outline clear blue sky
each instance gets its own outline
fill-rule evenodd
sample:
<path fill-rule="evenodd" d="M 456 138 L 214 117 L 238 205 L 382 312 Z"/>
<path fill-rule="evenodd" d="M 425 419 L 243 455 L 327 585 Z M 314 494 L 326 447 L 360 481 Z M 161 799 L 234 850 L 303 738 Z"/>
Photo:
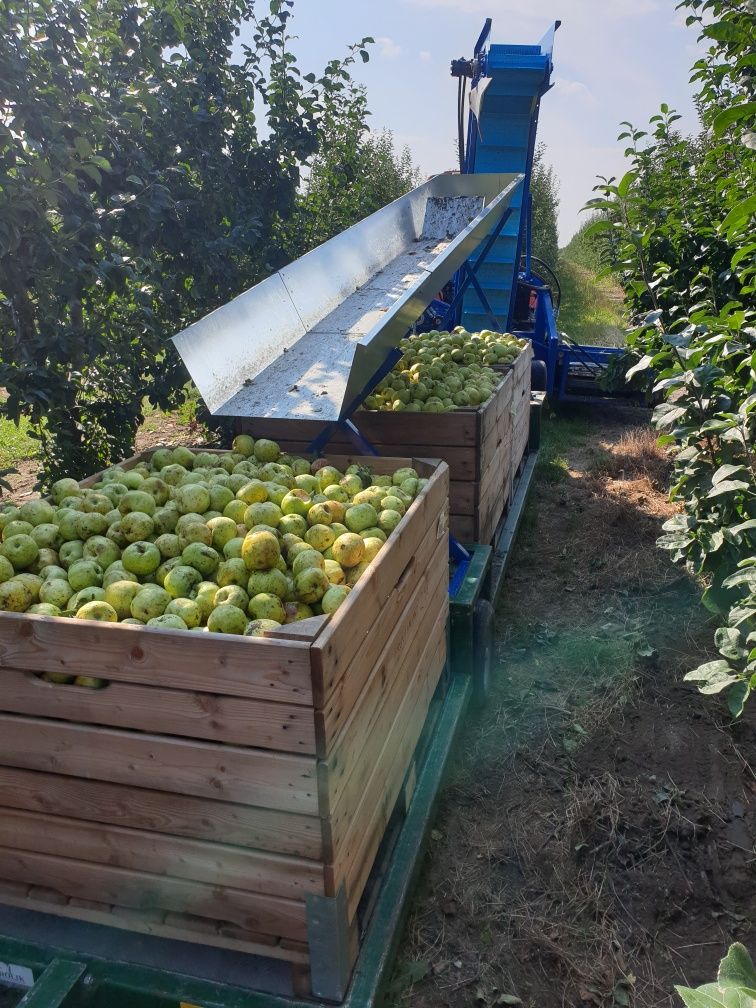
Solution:
<path fill-rule="evenodd" d="M 561 183 L 560 233 L 565 243 L 579 225 L 581 205 L 589 198 L 596 174 L 616 174 L 622 171 L 622 147 L 615 141 L 622 119 L 643 125 L 664 100 L 684 114 L 681 126 L 693 131 L 696 124 L 688 72 L 697 54 L 695 30 L 685 28 L 682 13 L 675 11 L 675 0 L 379 0 L 296 0 L 291 28 L 298 37 L 295 48 L 304 71 L 320 69 L 327 60 L 342 54 L 347 44 L 369 34 L 376 38 L 369 64 L 356 68 L 356 77 L 367 86 L 373 129 L 391 128 L 399 145 L 407 144 L 425 175 L 454 168 L 456 82 L 449 75 L 450 59 L 470 55 L 486 15 L 494 18 L 493 42 L 536 43 L 556 18 L 563 22 L 556 39 L 554 58 L 556 86 L 543 99 L 539 135 L 545 142 Z"/>

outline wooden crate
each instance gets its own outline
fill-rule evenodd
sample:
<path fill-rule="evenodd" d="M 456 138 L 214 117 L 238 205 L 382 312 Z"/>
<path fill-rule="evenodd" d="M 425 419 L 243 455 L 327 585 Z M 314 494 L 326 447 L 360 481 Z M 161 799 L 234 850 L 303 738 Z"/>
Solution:
<path fill-rule="evenodd" d="M 403 785 L 434 690 L 445 665 L 448 600 L 448 469 L 446 464 L 410 458 L 328 457 L 340 469 L 358 461 L 385 475 L 410 464 L 429 481 L 338 613 L 285 626 L 265 640 L 0 612 L 0 902 L 159 935 L 283 958 L 305 973 L 311 967 L 308 906 L 315 897 L 340 906 L 353 963 L 358 905 L 387 823 Z M 103 676 L 110 684 L 99 690 L 47 683 L 33 674 L 46 671 Z"/>
<path fill-rule="evenodd" d="M 450 531 L 459 541 L 490 543 L 505 507 L 512 466 L 512 396 L 515 380 L 515 373 L 510 368 L 488 401 L 476 409 L 462 409 L 447 413 L 437 414 L 361 411 L 354 417 L 358 428 L 382 456 L 394 456 L 410 452 L 415 456 L 446 461 L 450 471 Z M 253 418 L 236 420 L 238 431 L 276 440 L 286 452 L 303 453 L 326 425 L 319 421 Z M 349 450 L 351 443 L 343 432 L 336 430 L 327 448 L 336 451 Z"/>
<path fill-rule="evenodd" d="M 531 368 L 533 356 L 532 347 L 529 343 L 516 360 L 512 368 L 513 385 L 512 390 L 512 441 L 511 464 L 511 485 L 513 486 L 524 456 L 528 451 L 530 430 Z"/>

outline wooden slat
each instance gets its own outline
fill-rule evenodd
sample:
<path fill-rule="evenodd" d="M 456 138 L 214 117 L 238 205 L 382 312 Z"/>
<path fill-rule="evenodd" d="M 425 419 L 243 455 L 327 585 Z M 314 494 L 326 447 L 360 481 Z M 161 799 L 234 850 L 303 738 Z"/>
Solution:
<path fill-rule="evenodd" d="M 52 771 L 66 775 L 121 783 L 190 795 L 308 814 L 318 814 L 314 758 L 267 751 L 217 745 L 189 740 L 0 714 L 0 763 L 32 770 Z"/>
<path fill-rule="evenodd" d="M 188 635 L 185 631 L 2 612 L 0 616 L 0 666 L 26 671 L 50 671 L 73 675 L 88 675 L 167 688 L 184 689 L 307 705 L 312 701 L 308 644 L 208 633 Z"/>
<path fill-rule="evenodd" d="M 0 877 L 16 881 L 27 881 L 56 889 L 67 896 L 96 900 L 138 909 L 163 909 L 234 922 L 247 929 L 303 941 L 306 936 L 306 919 L 304 903 L 281 898 L 124 869 L 69 858 L 4 848 L 0 849 Z"/>
<path fill-rule="evenodd" d="M 416 551 L 404 577 L 383 603 L 380 620 L 373 619 L 352 658 L 346 673 L 342 675 L 325 700 L 322 710 L 315 712 L 318 755 L 324 758 L 331 754 L 336 739 L 353 709 L 363 696 L 367 681 L 386 649 L 386 643 L 391 635 L 409 617 L 411 626 L 421 620 L 427 603 L 424 594 L 430 588 L 438 574 L 439 560 L 444 566 L 444 575 L 448 577 L 447 544 L 446 537 L 438 538 L 435 529 L 431 528 Z M 402 654 L 394 650 L 395 658 Z"/>
<path fill-rule="evenodd" d="M 355 705 L 334 743 L 332 754 L 318 765 L 321 817 L 330 816 L 344 803 L 348 806 L 344 814 L 348 817 L 355 811 L 373 768 L 372 755 L 378 747 L 379 751 L 414 676 L 425 645 L 439 619 L 439 614 L 446 611 L 448 604 L 448 559 L 444 543 L 440 543 L 429 567 L 429 573 L 418 585 L 403 615 L 394 628 Z"/>
<path fill-rule="evenodd" d="M 137 914 L 125 907 L 109 906 L 93 901 L 75 899 L 45 899 L 23 886 L 19 887 L 27 890 L 28 894 L 18 895 L 11 893 L 8 887 L 15 884 L 0 880 L 0 903 L 20 908 L 93 923 L 129 931 L 225 949 L 298 963 L 307 963 L 310 959 L 301 944 L 276 942 L 271 936 L 238 929 L 238 933 L 247 935 L 245 939 L 226 935 L 220 925 L 216 931 L 201 931 L 187 926 L 186 915 L 164 914 L 159 921 L 146 912 Z"/>
<path fill-rule="evenodd" d="M 376 617 L 384 607 L 389 596 L 406 572 L 410 572 L 412 561 L 429 528 L 433 528 L 439 540 L 447 535 L 448 469 L 443 463 L 431 477 L 421 493 L 415 500 L 377 559 L 361 579 L 349 598 L 348 603 L 334 613 L 329 624 L 312 647 L 313 689 L 317 708 L 321 708 L 340 678 L 345 673 L 357 651 L 363 647 L 364 639 L 378 622 Z"/>
<path fill-rule="evenodd" d="M 414 677 L 389 732 L 385 736 L 381 750 L 374 754 L 373 772 L 356 813 L 348 820 L 336 815 L 331 824 L 333 833 L 330 839 L 335 855 L 334 863 L 326 869 L 326 884 L 337 891 L 342 881 L 346 882 L 351 920 L 354 914 L 383 835 L 423 728 L 432 696 L 443 669 L 446 657 L 446 633 L 445 620 L 439 620 L 426 643 Z"/>
<path fill-rule="evenodd" d="M 324 894 L 323 867 L 315 862 L 237 847 L 119 827 L 90 823 L 75 819 L 7 808 L 0 808 L 0 846 L 46 854 L 73 853 L 80 860 L 206 883 L 301 900 L 309 893 Z"/>
<path fill-rule="evenodd" d="M 0 805 L 92 821 L 288 854 L 319 861 L 322 855 L 321 823 L 318 818 L 136 787 L 0 766 Z"/>
<path fill-rule="evenodd" d="M 449 499 L 451 514 L 468 515 L 473 516 L 475 512 L 477 504 L 479 483 L 476 481 L 451 481 Z"/>
<path fill-rule="evenodd" d="M 49 683 L 29 673 L 0 668 L 0 711 L 56 718 L 96 725 L 104 725 L 304 754 L 315 753 L 314 718 L 312 708 L 293 704 L 277 703 L 234 697 L 114 682 L 99 690 Z"/>
<path fill-rule="evenodd" d="M 464 544 L 472 544 L 478 541 L 477 532 L 477 524 L 476 517 L 471 515 L 453 515 L 449 516 L 450 533 L 460 542 Z"/>

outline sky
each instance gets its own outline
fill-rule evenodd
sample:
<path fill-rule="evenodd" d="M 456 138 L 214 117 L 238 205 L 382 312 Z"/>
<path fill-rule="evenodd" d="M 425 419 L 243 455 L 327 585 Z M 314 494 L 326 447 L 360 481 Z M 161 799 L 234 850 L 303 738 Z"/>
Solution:
<path fill-rule="evenodd" d="M 623 145 L 616 141 L 623 119 L 643 127 L 664 101 L 684 115 L 679 127 L 690 132 L 696 129 L 689 70 L 697 55 L 695 28 L 685 28 L 683 12 L 676 11 L 674 0 L 412 0 L 296 0 L 291 28 L 297 39 L 293 46 L 303 72 L 321 69 L 325 62 L 343 54 L 348 44 L 369 35 L 376 39 L 369 64 L 356 66 L 354 77 L 366 86 L 373 130 L 390 129 L 398 146 L 408 145 L 424 176 L 455 168 L 456 84 L 448 72 L 451 59 L 470 56 L 486 16 L 493 17 L 492 42 L 533 44 L 539 41 L 556 18 L 562 21 L 554 47 L 554 87 L 542 100 L 539 133 L 560 181 L 560 239 L 564 245 L 581 223 L 580 209 L 590 197 L 596 175 L 615 175 L 623 173 Z"/>

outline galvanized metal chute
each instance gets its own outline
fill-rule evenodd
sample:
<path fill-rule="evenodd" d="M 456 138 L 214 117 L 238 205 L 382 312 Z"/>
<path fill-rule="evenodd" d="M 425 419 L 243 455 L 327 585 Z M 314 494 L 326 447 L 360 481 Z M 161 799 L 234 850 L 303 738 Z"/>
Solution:
<path fill-rule="evenodd" d="M 524 180 L 522 173 L 465 175 L 445 174 L 434 178 L 315 249 L 172 338 L 209 410 L 216 416 L 314 419 L 335 422 L 347 418 L 396 360 L 396 346 L 440 290 L 485 242 L 500 232 L 509 213 L 510 201 Z"/>

